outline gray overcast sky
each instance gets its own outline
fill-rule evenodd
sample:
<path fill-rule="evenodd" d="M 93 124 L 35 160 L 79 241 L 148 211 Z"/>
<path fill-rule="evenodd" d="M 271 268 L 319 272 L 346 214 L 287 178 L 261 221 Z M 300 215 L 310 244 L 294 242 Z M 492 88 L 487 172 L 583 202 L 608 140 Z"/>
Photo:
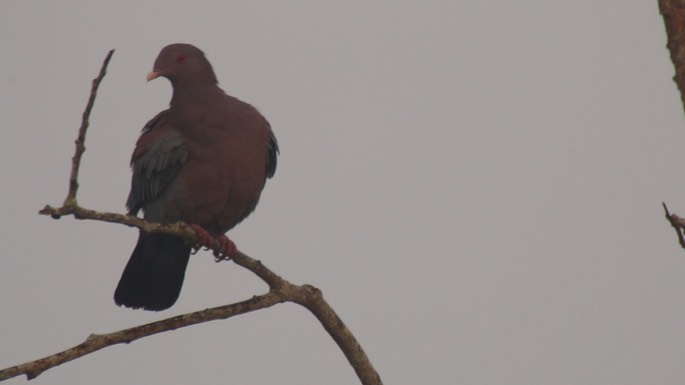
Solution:
<path fill-rule="evenodd" d="M 386 384 L 682 384 L 685 377 L 685 254 L 663 216 L 661 201 L 685 215 L 683 164 L 685 125 L 656 0 L 386 2 L 137 2 L 0 2 L 0 114 L 5 134 L 0 144 L 1 179 L 0 366 L 6 367 L 62 350 L 83 341 L 89 333 L 109 332 L 182 313 L 242 300 L 266 290 L 257 278 L 231 263 L 216 264 L 207 252 L 192 257 L 180 301 L 167 312 L 153 313 L 117 308 L 111 295 L 137 238 L 135 230 L 112 224 L 49 219 L 36 214 L 45 203 L 60 204 L 65 195 L 73 143 L 92 80 L 109 48 L 117 48 L 93 112 L 81 177 L 80 203 L 89 208 L 123 212 L 130 181 L 129 157 L 141 126 L 168 103 L 171 88 L 166 80 L 144 81 L 160 48 L 171 42 L 190 42 L 205 50 L 225 91 L 257 106 L 270 121 L 283 148 L 276 177 L 268 183 L 257 211 L 230 234 L 240 248 L 293 282 L 316 284 L 363 344 Z M 112 347 L 44 373 L 34 384 L 354 384 L 357 380 L 340 351 L 308 312 L 288 303 L 265 311 L 156 336 L 125 346 Z"/>

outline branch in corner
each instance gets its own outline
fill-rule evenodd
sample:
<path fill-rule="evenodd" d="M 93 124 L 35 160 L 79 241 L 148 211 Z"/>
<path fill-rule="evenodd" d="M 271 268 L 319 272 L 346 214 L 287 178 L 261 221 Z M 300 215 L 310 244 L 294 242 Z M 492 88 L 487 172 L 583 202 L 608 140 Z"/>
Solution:
<path fill-rule="evenodd" d="M 665 211 L 665 216 L 668 221 L 675 230 L 681 247 L 685 248 L 685 238 L 684 234 L 685 228 L 685 219 L 680 217 L 675 214 L 670 213 L 666 204 L 662 202 L 663 207 Z"/>

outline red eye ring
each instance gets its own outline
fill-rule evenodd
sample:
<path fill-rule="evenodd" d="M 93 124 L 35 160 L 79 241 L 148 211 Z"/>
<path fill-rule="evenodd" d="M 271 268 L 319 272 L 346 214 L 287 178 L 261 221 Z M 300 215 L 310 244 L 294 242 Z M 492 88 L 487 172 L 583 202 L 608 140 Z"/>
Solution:
<path fill-rule="evenodd" d="M 181 64 L 185 63 L 186 59 L 186 56 L 182 54 L 180 54 L 176 56 L 176 62 L 180 64 Z"/>

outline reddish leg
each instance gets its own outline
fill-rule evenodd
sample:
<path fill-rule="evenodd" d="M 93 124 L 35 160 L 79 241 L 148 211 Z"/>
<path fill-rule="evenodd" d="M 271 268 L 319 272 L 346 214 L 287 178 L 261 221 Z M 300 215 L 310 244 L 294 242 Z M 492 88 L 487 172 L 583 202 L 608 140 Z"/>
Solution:
<path fill-rule="evenodd" d="M 196 233 L 197 241 L 195 247 L 198 249 L 202 247 L 210 248 L 211 250 L 213 241 L 213 236 L 203 228 L 201 226 L 194 224 L 189 224 L 189 227 Z"/>
<path fill-rule="evenodd" d="M 215 257 L 223 259 L 229 259 L 237 250 L 236 245 L 224 234 L 222 234 L 216 238 L 220 246 L 219 250 L 214 252 Z M 189 224 L 197 236 L 197 242 L 194 248 L 197 250 L 203 247 L 213 250 L 214 236 L 198 225 L 194 224 Z"/>
<path fill-rule="evenodd" d="M 232 256 L 237 252 L 237 248 L 234 242 L 229 239 L 225 234 L 219 236 L 218 240 L 220 244 L 220 252 L 218 256 L 216 254 L 214 255 L 218 257 L 223 257 L 223 259 L 228 259 Z"/>

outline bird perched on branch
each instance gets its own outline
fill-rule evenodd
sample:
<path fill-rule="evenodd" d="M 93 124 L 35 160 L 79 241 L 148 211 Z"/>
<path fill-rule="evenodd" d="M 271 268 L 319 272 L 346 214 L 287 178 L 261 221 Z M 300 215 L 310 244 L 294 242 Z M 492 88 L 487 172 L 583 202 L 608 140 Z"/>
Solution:
<path fill-rule="evenodd" d="M 256 207 L 266 180 L 274 175 L 277 163 L 278 144 L 268 122 L 253 106 L 227 94 L 220 88 L 211 65 L 201 50 L 189 44 L 172 44 L 162 49 L 147 77 L 148 82 L 162 76 L 172 83 L 173 93 L 169 108 L 161 112 L 145 125 L 135 147 L 131 161 L 133 174 L 130 194 L 127 201 L 128 213 L 135 216 L 142 209 L 146 220 L 164 223 L 183 221 L 191 225 L 199 240 L 195 247 L 210 246 L 213 237 L 218 238 L 222 255 L 229 256 L 236 251 L 235 245 L 224 234 L 248 216 Z M 114 295 L 115 302 L 126 307 L 158 311 L 171 307 L 179 296 L 192 247 L 180 236 L 157 233 L 146 233 L 141 231 L 135 248 L 125 268 Z"/>

